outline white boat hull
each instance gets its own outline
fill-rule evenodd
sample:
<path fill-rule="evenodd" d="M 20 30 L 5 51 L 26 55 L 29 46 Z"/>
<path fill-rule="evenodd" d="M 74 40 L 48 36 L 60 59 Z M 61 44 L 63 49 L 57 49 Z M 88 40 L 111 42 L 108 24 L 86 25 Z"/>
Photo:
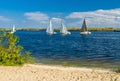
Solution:
<path fill-rule="evenodd" d="M 51 35 L 56 34 L 58 33 L 54 32 L 47 32 L 47 34 Z"/>
<path fill-rule="evenodd" d="M 88 34 L 91 34 L 91 32 L 87 31 L 83 32 L 80 32 L 80 34 L 86 34 L 84 35 Z"/>
<path fill-rule="evenodd" d="M 71 32 L 66 32 L 64 33 L 60 33 L 66 35 L 68 34 L 71 34 Z"/>
<path fill-rule="evenodd" d="M 71 34 L 71 32 L 67 32 L 67 34 Z"/>

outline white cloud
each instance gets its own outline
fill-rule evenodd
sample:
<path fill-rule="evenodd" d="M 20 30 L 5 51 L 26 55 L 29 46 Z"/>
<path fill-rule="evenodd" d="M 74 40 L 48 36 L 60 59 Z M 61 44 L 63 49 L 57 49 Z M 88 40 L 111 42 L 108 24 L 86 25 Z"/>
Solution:
<path fill-rule="evenodd" d="M 61 18 L 59 18 L 53 17 L 52 20 L 56 20 L 61 21 Z"/>
<path fill-rule="evenodd" d="M 52 20 L 53 22 L 60 23 L 62 19 L 60 18 L 53 17 Z"/>
<path fill-rule="evenodd" d="M 85 12 L 74 12 L 70 14 L 67 16 L 66 15 L 66 19 L 82 19 L 83 20 L 85 17 L 87 21 L 87 24 L 92 27 L 96 26 L 97 27 L 106 27 L 104 26 L 111 27 L 120 27 L 120 8 L 117 9 L 105 10 L 100 9 L 100 10 Z M 78 21 L 81 23 L 83 22 L 80 20 Z M 76 22 L 72 23 L 74 24 L 75 23 L 76 25 Z"/>
<path fill-rule="evenodd" d="M 43 21 L 43 22 L 47 20 L 49 20 L 49 16 L 46 14 L 39 12 L 28 12 L 24 14 L 27 18 L 29 20 L 39 21 Z"/>
<path fill-rule="evenodd" d="M 8 21 L 12 21 L 12 20 L 3 16 L 0 16 L 0 21 L 6 21 L 4 22 Z"/>

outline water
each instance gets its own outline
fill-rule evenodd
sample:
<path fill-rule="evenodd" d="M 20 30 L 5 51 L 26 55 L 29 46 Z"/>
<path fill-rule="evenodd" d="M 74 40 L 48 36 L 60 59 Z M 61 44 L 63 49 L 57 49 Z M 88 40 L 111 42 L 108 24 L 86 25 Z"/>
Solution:
<path fill-rule="evenodd" d="M 116 65 L 120 64 L 120 32 L 92 32 L 92 34 L 88 35 L 80 35 L 80 32 L 78 31 L 71 31 L 72 34 L 70 35 L 62 36 L 58 31 L 56 35 L 47 35 L 45 31 L 17 31 L 15 34 L 19 36 L 20 40 L 19 44 L 25 47 L 24 48 L 24 49 L 31 52 L 32 56 L 36 58 L 38 62 L 52 61 L 67 62 L 85 62 L 83 61 L 90 62 L 94 62 L 107 64 L 111 65 L 112 64 Z"/>

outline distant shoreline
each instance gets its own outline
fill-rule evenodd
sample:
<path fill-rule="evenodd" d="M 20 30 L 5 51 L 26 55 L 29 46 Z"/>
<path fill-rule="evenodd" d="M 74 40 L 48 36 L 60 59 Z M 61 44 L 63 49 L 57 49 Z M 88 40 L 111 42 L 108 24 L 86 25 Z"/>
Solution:
<path fill-rule="evenodd" d="M 120 31 L 120 28 L 106 27 L 107 28 L 103 27 L 104 28 L 98 28 L 92 27 L 87 29 L 90 31 Z M 46 28 L 16 28 L 16 30 L 22 30 L 31 31 L 35 31 L 46 30 Z M 68 30 L 73 31 L 80 31 L 80 28 L 68 28 Z M 12 30 L 12 28 L 0 28 L 1 29 Z M 60 30 L 60 28 L 55 28 L 55 30 Z"/>

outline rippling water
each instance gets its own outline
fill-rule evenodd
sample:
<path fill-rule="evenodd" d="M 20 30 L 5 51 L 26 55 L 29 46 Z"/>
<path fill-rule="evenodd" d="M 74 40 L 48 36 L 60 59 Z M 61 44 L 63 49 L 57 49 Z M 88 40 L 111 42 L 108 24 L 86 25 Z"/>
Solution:
<path fill-rule="evenodd" d="M 70 35 L 62 36 L 58 31 L 56 35 L 47 35 L 45 31 L 16 31 L 18 32 L 14 33 L 20 37 L 20 45 L 24 46 L 24 49 L 31 52 L 34 57 L 42 62 L 47 61 L 67 61 L 72 61 L 76 62 L 81 61 L 95 62 L 99 62 L 109 64 L 119 64 L 120 62 L 120 32 L 92 32 L 92 34 L 90 35 L 80 35 L 80 32 L 78 31 L 71 31 L 72 34 Z"/>

